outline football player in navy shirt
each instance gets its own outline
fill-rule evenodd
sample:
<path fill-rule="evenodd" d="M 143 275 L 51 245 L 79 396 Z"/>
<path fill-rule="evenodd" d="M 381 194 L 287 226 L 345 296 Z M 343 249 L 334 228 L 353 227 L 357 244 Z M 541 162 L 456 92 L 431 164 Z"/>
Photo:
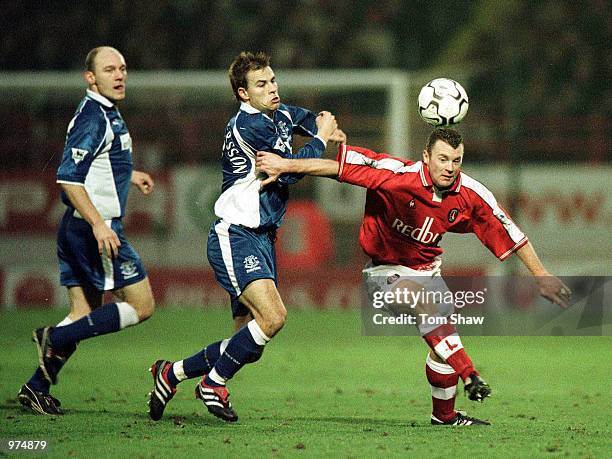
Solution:
<path fill-rule="evenodd" d="M 236 115 L 230 119 L 225 131 L 221 160 L 223 179 L 220 196 L 214 206 L 218 219 L 210 229 L 207 245 L 207 255 L 217 280 L 229 294 L 237 332 L 229 339 L 210 344 L 193 356 L 174 362 L 158 359 L 151 368 L 155 385 L 149 399 L 149 415 L 154 420 L 160 419 L 167 403 L 174 396 L 178 383 L 189 378 L 204 377 L 196 387 L 196 395 L 213 415 L 230 422 L 238 420 L 230 402 L 226 382 L 247 363 L 255 362 L 261 357 L 265 345 L 283 327 L 287 312 L 277 289 L 277 274 L 274 244 L 276 232 L 283 219 L 287 205 L 290 185 L 300 179 L 300 175 L 286 175 L 272 186 L 262 189 L 261 184 L 264 177 L 257 173 L 255 165 L 257 151 L 265 149 L 285 158 L 320 158 L 328 141 L 342 141 L 345 137 L 330 112 L 314 113 L 303 108 L 283 104 L 280 99 L 276 77 L 270 65 L 270 58 L 264 53 L 243 52 L 230 64 L 229 75 L 231 85 L 240 107 Z M 295 154 L 291 149 L 294 133 L 313 139 Z"/>
<path fill-rule="evenodd" d="M 153 191 L 154 182 L 148 174 L 133 170 L 131 137 L 116 104 L 125 98 L 127 67 L 123 56 L 114 48 L 103 46 L 88 52 L 84 76 L 89 88 L 68 127 L 65 146 L 57 176 L 66 210 L 59 226 L 57 242 L 61 285 L 67 286 L 71 312 L 56 327 L 43 327 L 34 331 L 33 336 L 39 355 L 39 367 L 29 381 L 21 388 L 18 397 L 21 404 L 39 414 L 62 414 L 59 401 L 49 394 L 50 384 L 56 384 L 58 373 L 66 361 L 74 352 L 79 341 L 117 331 L 144 321 L 153 313 L 155 305 L 148 277 L 140 257 L 125 238 L 122 221 L 130 185 L 134 183 L 145 196 Z M 115 302 L 103 304 L 104 291 L 111 291 L 116 298 Z"/>

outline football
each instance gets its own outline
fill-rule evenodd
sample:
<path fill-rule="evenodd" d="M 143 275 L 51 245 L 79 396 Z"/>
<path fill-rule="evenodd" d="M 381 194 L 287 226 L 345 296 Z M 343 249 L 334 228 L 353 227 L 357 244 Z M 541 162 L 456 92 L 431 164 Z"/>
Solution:
<path fill-rule="evenodd" d="M 421 90 L 418 97 L 418 108 L 419 114 L 424 121 L 433 126 L 450 126 L 458 123 L 465 117 L 469 106 L 467 93 L 463 87 L 457 82 L 451 79 L 445 78 L 437 78 L 424 85 Z"/>

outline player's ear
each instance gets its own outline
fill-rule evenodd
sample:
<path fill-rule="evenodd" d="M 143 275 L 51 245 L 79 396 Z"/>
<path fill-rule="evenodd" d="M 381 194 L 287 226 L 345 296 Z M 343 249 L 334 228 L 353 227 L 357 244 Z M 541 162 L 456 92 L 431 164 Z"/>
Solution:
<path fill-rule="evenodd" d="M 247 100 L 248 102 L 249 98 L 248 92 L 245 88 L 241 87 L 239 87 L 238 90 L 238 94 L 241 99 L 246 102 Z"/>
<path fill-rule="evenodd" d="M 88 85 L 94 85 L 96 82 L 94 73 L 90 71 L 85 71 L 83 75 L 84 75 L 84 78 Z"/>
<path fill-rule="evenodd" d="M 427 166 L 429 162 L 429 153 L 426 149 L 424 150 L 423 151 L 423 161 Z"/>

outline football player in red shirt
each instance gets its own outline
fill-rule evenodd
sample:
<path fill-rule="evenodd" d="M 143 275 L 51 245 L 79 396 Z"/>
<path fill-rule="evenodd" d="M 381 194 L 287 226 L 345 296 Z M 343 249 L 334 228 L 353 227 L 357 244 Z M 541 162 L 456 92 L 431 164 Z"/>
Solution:
<path fill-rule="evenodd" d="M 535 278 L 542 296 L 564 308 L 568 306 L 571 291 L 562 281 L 548 272 L 539 259 L 532 245 L 486 187 L 460 171 L 465 147 L 461 134 L 453 129 L 437 128 L 430 135 L 421 161 L 416 162 L 396 158 L 360 147 L 341 145 L 336 160 L 318 159 L 285 159 L 273 153 L 258 152 L 256 166 L 268 175 L 262 186 L 275 181 L 283 173 L 302 174 L 328 177 L 367 188 L 365 210 L 359 237 L 361 246 L 371 260 L 363 271 L 368 291 L 390 291 L 407 288 L 413 291 L 431 288 L 432 282 L 447 289 L 440 275 L 442 249 L 438 244 L 445 232 L 474 233 L 485 246 L 502 261 L 515 253 Z M 460 377 L 470 400 L 482 401 L 491 394 L 491 389 L 481 377 L 464 349 L 456 329 L 451 325 L 429 326 L 421 324 L 418 329 L 431 349 L 426 362 L 426 375 L 431 386 L 433 407 L 431 422 L 436 425 L 477 425 L 490 423 L 466 415 L 454 409 L 457 382 Z M 430 304 L 416 304 L 416 312 L 446 316 L 449 311 L 432 310 Z"/>

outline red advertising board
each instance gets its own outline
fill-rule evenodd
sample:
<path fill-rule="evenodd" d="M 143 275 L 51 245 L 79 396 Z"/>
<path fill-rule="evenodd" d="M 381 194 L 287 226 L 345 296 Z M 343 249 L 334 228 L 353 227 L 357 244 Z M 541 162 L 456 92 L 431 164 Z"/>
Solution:
<path fill-rule="evenodd" d="M 287 306 L 291 308 L 315 308 L 319 309 L 356 307 L 359 303 L 359 285 L 361 277 L 359 270 L 337 269 L 324 269 L 317 271 L 294 270 L 282 271 L 280 278 L 280 292 Z M 162 306 L 208 307 L 223 307 L 229 305 L 229 296 L 217 283 L 211 270 L 202 268 L 186 269 L 173 269 L 164 268 L 148 270 L 156 302 Z M 50 266 L 48 269 L 0 269 L 0 305 L 5 308 L 47 308 L 67 306 L 67 297 L 64 289 L 58 282 L 59 274 Z"/>

